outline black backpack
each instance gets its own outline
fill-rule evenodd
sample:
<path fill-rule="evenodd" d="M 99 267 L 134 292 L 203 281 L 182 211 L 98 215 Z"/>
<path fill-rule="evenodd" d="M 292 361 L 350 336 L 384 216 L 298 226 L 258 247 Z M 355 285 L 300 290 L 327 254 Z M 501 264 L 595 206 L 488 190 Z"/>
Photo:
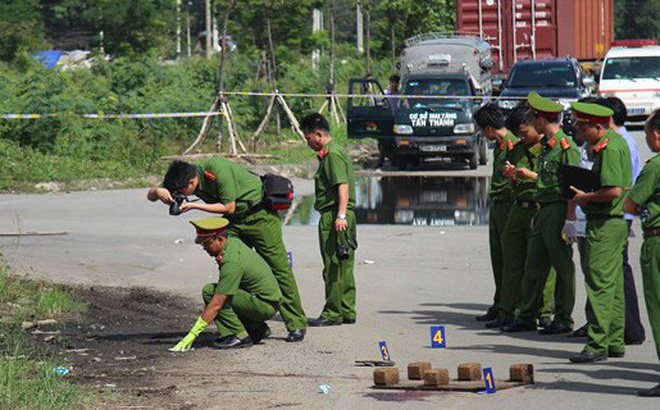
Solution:
<path fill-rule="evenodd" d="M 282 211 L 287 210 L 291 207 L 293 200 L 293 184 L 289 179 L 275 174 L 268 173 L 260 177 L 263 185 L 263 198 L 262 203 L 266 209 L 274 211 Z"/>

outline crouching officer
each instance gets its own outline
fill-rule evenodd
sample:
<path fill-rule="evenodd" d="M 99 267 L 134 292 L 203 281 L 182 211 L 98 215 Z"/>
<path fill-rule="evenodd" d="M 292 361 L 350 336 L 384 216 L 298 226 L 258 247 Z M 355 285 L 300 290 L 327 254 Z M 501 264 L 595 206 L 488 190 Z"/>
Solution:
<path fill-rule="evenodd" d="M 168 205 L 174 203 L 172 193 L 177 192 L 187 196 L 193 194 L 201 199 L 205 203 L 189 202 L 180 205 L 181 213 L 196 209 L 217 214 L 222 214 L 231 221 L 230 234 L 238 237 L 248 246 L 254 249 L 269 265 L 280 287 L 283 297 L 280 312 L 289 332 L 286 342 L 298 342 L 304 339 L 307 320 L 303 310 L 296 281 L 291 268 L 283 240 L 281 223 L 276 213 L 265 208 L 261 204 L 263 193 L 262 183 L 243 166 L 222 157 L 214 157 L 195 164 L 175 160 L 169 167 L 164 179 L 163 188 L 150 188 L 147 198 L 152 201 L 160 200 Z"/>
<path fill-rule="evenodd" d="M 206 307 L 191 330 L 175 347 L 169 350 L 180 352 L 189 350 L 197 336 L 214 320 L 219 334 L 214 346 L 219 349 L 232 349 L 249 347 L 270 335 L 270 330 L 265 321 L 273 317 L 277 312 L 282 296 L 279 286 L 269 267 L 264 260 L 237 237 L 229 236 L 227 229 L 229 221 L 223 218 L 214 217 L 191 221 L 197 231 L 195 242 L 203 246 L 204 250 L 217 261 L 219 268 L 219 282 L 205 285 L 202 292 Z"/>
<path fill-rule="evenodd" d="M 327 326 L 356 323 L 356 290 L 353 272 L 354 264 L 354 251 L 357 246 L 356 239 L 356 221 L 353 209 L 355 202 L 355 185 L 351 159 L 344 147 L 332 139 L 328 122 L 321 114 L 310 114 L 301 121 L 301 127 L 309 147 L 318 153 L 319 166 L 315 178 L 315 209 L 322 214 L 318 227 L 320 248 L 324 266 L 323 275 L 325 286 L 325 304 L 320 317 L 309 322 L 310 326 Z"/>
<path fill-rule="evenodd" d="M 586 256 L 587 266 L 585 279 L 588 299 L 593 309 L 593 316 L 588 325 L 588 341 L 581 354 L 569 358 L 573 363 L 586 363 L 605 360 L 609 357 L 623 357 L 625 353 L 624 337 L 625 317 L 625 308 L 623 284 L 623 247 L 627 239 L 628 226 L 624 218 L 623 205 L 625 197 L 625 190 L 632 185 L 632 171 L 629 148 L 625 139 L 609 127 L 613 110 L 600 105 L 576 102 L 571 104 L 576 115 L 578 132 L 594 147 L 594 164 L 592 170 L 599 175 L 601 189 L 587 193 L 571 187 L 576 194 L 569 206 L 581 206 L 587 217 L 586 242 Z"/>
<path fill-rule="evenodd" d="M 641 215 L 644 237 L 640 260 L 643 278 L 645 300 L 652 329 L 658 358 L 660 358 L 660 110 L 657 110 L 647 121 L 645 129 L 647 145 L 656 155 L 645 165 L 638 178 L 624 205 L 624 212 Z M 639 395 L 645 397 L 660 397 L 660 383 L 651 389 L 639 391 Z"/>

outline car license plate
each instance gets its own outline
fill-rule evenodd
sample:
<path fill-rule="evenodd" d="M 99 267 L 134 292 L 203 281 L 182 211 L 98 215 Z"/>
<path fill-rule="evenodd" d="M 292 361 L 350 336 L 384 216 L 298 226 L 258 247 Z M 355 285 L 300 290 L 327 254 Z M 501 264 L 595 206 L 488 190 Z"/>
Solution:
<path fill-rule="evenodd" d="M 629 108 L 627 111 L 628 115 L 632 115 L 643 114 L 645 111 L 646 110 L 642 107 L 638 108 Z"/>
<path fill-rule="evenodd" d="M 420 145 L 420 150 L 424 152 L 445 152 L 447 149 L 446 145 Z"/>

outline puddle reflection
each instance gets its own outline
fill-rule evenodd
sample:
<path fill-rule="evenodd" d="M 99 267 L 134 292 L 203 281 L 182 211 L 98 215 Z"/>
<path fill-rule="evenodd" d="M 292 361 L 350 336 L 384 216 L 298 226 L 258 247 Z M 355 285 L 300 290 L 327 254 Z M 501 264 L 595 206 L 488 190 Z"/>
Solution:
<path fill-rule="evenodd" d="M 488 200 L 489 178 L 483 177 L 364 177 L 356 179 L 356 202 L 355 211 L 358 224 L 397 224 L 421 226 L 486 225 L 488 221 Z M 314 195 L 299 198 L 298 205 L 288 225 L 317 225 L 320 215 L 313 209 Z"/>

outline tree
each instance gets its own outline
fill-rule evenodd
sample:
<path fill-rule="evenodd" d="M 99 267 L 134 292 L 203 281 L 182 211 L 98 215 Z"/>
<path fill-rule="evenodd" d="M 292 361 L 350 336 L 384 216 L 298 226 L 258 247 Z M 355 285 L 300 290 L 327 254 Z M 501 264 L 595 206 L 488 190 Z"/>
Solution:
<path fill-rule="evenodd" d="M 660 38 L 660 20 L 657 15 L 660 11 L 660 0 L 614 0 L 615 36 L 616 39 L 656 39 Z"/>
<path fill-rule="evenodd" d="M 0 3 L 0 60 L 8 62 L 14 61 L 21 54 L 43 47 L 42 42 L 44 33 L 43 26 L 43 21 L 38 0 L 6 0 Z"/>

